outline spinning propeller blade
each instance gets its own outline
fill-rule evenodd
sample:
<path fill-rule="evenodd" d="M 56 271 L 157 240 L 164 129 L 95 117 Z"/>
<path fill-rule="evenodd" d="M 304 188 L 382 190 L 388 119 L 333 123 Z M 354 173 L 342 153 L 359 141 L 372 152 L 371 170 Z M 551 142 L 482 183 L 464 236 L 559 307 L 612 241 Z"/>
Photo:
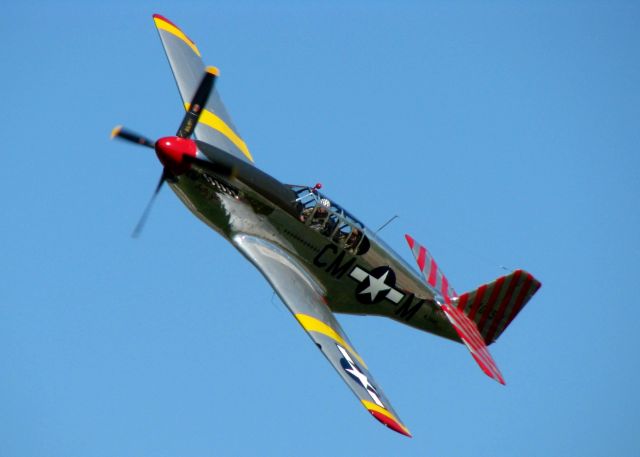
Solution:
<path fill-rule="evenodd" d="M 165 166 L 157 185 L 140 219 L 132 232 L 132 237 L 137 238 L 142 231 L 157 196 L 166 180 L 175 179 L 175 173 L 180 174 L 179 168 L 185 163 L 197 163 L 216 168 L 217 172 L 231 176 L 235 171 L 227 166 L 220 165 L 216 166 L 195 158 L 196 144 L 191 140 L 186 141 L 181 139 L 188 139 L 193 133 L 196 125 L 212 91 L 219 71 L 216 67 L 207 67 L 204 76 L 193 97 L 176 135 L 178 138 L 167 137 L 160 140 L 156 143 L 141 135 L 126 129 L 120 125 L 116 126 L 111 133 L 111 138 L 117 138 L 155 149 L 162 163 L 170 167 L 176 165 L 174 173 Z"/>
<path fill-rule="evenodd" d="M 154 142 L 147 138 L 130 130 L 125 129 L 122 125 L 118 125 L 112 130 L 111 135 L 111 139 L 118 138 L 152 148 L 154 148 Z"/>
<path fill-rule="evenodd" d="M 214 86 L 215 80 L 219 74 L 219 70 L 215 67 L 206 67 L 206 72 L 189 105 L 189 109 L 185 115 L 176 135 L 183 138 L 188 138 L 192 135 L 203 109 L 207 102 L 210 94 Z"/>
<path fill-rule="evenodd" d="M 147 205 L 140 219 L 137 224 L 132 233 L 132 238 L 137 238 L 140 234 L 145 224 L 153 204 L 165 181 L 171 177 L 171 174 L 165 168 L 152 195 L 150 200 Z"/>

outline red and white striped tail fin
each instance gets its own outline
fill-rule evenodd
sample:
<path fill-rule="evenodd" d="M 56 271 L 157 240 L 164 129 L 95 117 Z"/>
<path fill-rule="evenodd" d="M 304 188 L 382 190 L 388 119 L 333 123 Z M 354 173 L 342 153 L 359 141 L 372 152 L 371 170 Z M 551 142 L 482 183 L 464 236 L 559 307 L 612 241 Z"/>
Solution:
<path fill-rule="evenodd" d="M 430 286 L 440 294 L 446 303 L 450 303 L 452 298 L 456 297 L 455 290 L 452 288 L 443 272 L 439 269 L 434 259 L 426 248 L 415 241 L 410 235 L 406 234 L 405 237 L 416 259 L 418 266 L 426 281 Z"/>
<path fill-rule="evenodd" d="M 452 305 L 474 321 L 486 345 L 493 343 L 507 327 L 540 287 L 541 283 L 530 274 L 522 270 L 518 270 L 510 274 L 499 278 L 492 283 L 486 284 L 473 291 L 463 294 L 455 299 Z"/>
<path fill-rule="evenodd" d="M 455 292 L 429 252 L 409 235 L 405 235 L 420 270 L 426 281 L 441 297 L 443 302 L 439 304 L 458 335 L 482 370 L 490 377 L 505 385 L 504 378 L 488 350 L 487 345 L 496 340 L 541 285 L 532 275 L 521 270 L 516 271 L 493 282 L 458 297 Z"/>

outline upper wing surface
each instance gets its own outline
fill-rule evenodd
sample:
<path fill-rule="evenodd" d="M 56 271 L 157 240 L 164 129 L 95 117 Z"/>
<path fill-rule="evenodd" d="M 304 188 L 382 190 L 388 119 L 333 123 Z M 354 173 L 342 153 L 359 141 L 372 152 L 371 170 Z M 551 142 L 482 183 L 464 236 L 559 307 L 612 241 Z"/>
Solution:
<path fill-rule="evenodd" d="M 399 433 L 410 436 L 410 432 L 401 422 L 381 389 L 374 380 L 362 358 L 355 350 L 333 314 L 326 304 L 321 285 L 311 276 L 288 254 L 268 241 L 248 235 L 240 234 L 233 237 L 233 242 L 238 248 L 263 274 L 300 324 L 365 407 L 374 417 L 388 427 Z"/>
<path fill-rule="evenodd" d="M 185 107 L 187 108 L 202 78 L 205 68 L 200 52 L 193 41 L 188 37 L 172 22 L 160 15 L 153 15 L 155 25 L 158 31 Z M 245 143 L 238 134 L 216 88 L 214 88 L 204 109 L 195 130 L 195 136 L 200 140 L 213 145 L 239 158 L 252 163 L 253 159 Z"/>

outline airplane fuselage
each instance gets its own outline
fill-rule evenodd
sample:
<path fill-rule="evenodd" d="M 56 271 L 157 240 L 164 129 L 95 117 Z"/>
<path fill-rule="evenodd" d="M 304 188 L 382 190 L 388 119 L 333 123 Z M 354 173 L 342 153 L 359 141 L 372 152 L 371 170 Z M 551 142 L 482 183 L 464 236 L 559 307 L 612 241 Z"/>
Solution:
<path fill-rule="evenodd" d="M 220 169 L 234 171 L 224 175 L 196 164 L 169 184 L 187 207 L 200 219 L 232 243 L 238 234 L 258 237 L 279 247 L 302 269 L 318 280 L 327 304 L 336 313 L 385 316 L 414 327 L 456 341 L 460 340 L 435 301 L 436 293 L 398 255 L 373 233 L 342 209 L 333 205 L 325 210 L 320 201 L 328 202 L 313 188 L 285 185 L 257 168 L 204 143 L 197 141 L 199 152 Z M 308 205 L 306 209 L 301 206 L 306 199 Z M 326 215 L 325 219 L 318 217 L 321 213 Z M 358 245 L 348 243 L 356 239 Z"/>
<path fill-rule="evenodd" d="M 387 427 L 405 436 L 411 436 L 333 313 L 385 316 L 405 324 L 464 344 L 484 373 L 501 384 L 506 383 L 487 347 L 496 340 L 542 284 L 524 270 L 517 270 L 468 292 L 458 295 L 427 249 L 408 233 L 405 237 L 418 268 L 417 272 L 351 213 L 320 192 L 320 184 L 312 187 L 284 184 L 253 165 L 253 157 L 237 131 L 215 87 L 220 71 L 215 67 L 206 67 L 194 42 L 173 23 L 156 13 L 153 18 L 176 81 L 186 111 L 176 134 L 153 140 L 121 126 L 114 127 L 110 135 L 154 150 L 164 168 L 150 200 L 133 232 L 134 238 L 141 232 L 154 201 L 164 185 L 168 184 L 191 212 L 226 239 L 261 272 L 298 323 L 370 414 Z"/>

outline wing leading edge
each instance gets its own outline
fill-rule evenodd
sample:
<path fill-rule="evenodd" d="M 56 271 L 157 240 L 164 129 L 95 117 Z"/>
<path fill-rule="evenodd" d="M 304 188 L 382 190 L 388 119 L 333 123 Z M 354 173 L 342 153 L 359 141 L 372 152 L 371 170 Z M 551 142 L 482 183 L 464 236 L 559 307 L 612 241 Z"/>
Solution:
<path fill-rule="evenodd" d="M 411 438 L 410 432 L 399 419 L 382 390 L 374 380 L 362 358 L 355 350 L 333 314 L 326 304 L 321 285 L 311 276 L 289 255 L 273 244 L 260 238 L 238 233 L 233 239 L 234 244 L 263 274 L 299 323 L 364 406 L 377 420 L 393 430 Z"/>
<path fill-rule="evenodd" d="M 189 104 L 200 82 L 205 71 L 205 66 L 196 44 L 179 28 L 169 20 L 158 14 L 154 14 L 153 18 L 177 84 L 185 109 L 189 110 Z M 251 163 L 253 159 L 245 143 L 239 135 L 222 101 L 217 89 L 214 88 L 197 124 L 195 130 L 195 136 L 200 140 L 213 145 L 241 159 Z"/>

